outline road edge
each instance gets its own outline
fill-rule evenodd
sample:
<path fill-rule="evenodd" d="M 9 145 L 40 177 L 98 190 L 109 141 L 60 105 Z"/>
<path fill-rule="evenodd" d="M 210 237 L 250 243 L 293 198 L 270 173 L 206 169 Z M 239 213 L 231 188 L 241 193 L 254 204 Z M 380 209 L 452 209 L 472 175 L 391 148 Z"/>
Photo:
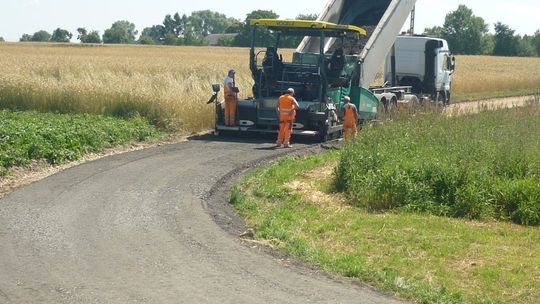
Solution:
<path fill-rule="evenodd" d="M 330 273 L 317 266 L 300 261 L 286 253 L 266 243 L 256 241 L 250 236 L 241 236 L 246 232 L 245 219 L 235 209 L 230 202 L 230 196 L 233 185 L 241 178 L 247 174 L 271 164 L 283 157 L 301 157 L 323 153 L 331 149 L 339 149 L 340 141 L 336 140 L 322 144 L 321 143 L 308 145 L 307 147 L 297 148 L 290 150 L 285 150 L 281 153 L 265 157 L 246 163 L 241 166 L 236 168 L 217 180 L 211 188 L 202 198 L 203 208 L 217 225 L 225 232 L 235 239 L 244 246 L 253 249 L 273 259 L 277 260 L 284 266 L 295 270 L 306 275 L 318 275 L 337 283 L 351 285 L 357 288 L 368 289 L 382 296 L 401 301 L 405 303 L 405 300 L 401 298 L 395 293 L 382 291 L 356 278 L 350 278 L 335 274 Z"/>

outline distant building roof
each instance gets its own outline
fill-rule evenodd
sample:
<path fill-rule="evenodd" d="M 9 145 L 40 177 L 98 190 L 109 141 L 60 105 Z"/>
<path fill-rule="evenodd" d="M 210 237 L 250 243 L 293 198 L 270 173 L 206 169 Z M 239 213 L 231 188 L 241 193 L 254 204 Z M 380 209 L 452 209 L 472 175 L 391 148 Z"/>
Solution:
<path fill-rule="evenodd" d="M 209 46 L 216 46 L 219 44 L 219 40 L 222 38 L 233 38 L 237 36 L 239 34 L 235 33 L 232 33 L 228 34 L 210 34 L 207 36 L 205 38 Z"/>

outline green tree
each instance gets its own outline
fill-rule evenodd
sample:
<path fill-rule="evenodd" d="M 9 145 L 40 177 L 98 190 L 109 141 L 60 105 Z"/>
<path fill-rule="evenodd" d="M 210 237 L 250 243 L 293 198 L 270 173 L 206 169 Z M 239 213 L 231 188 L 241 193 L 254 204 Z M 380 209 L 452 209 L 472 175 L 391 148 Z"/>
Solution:
<path fill-rule="evenodd" d="M 532 38 L 532 44 L 536 52 L 536 55 L 539 56 L 540 56 L 540 30 L 537 30 Z"/>
<path fill-rule="evenodd" d="M 482 53 L 480 54 L 487 55 L 493 55 L 495 44 L 495 42 L 494 35 L 487 33 L 482 38 Z"/>
<path fill-rule="evenodd" d="M 19 40 L 21 42 L 27 42 L 31 41 L 32 37 L 32 35 L 27 34 L 23 34 Z"/>
<path fill-rule="evenodd" d="M 517 36 L 515 36 L 515 30 L 511 29 L 508 25 L 498 22 L 495 25 L 495 33 L 494 38 L 495 40 L 494 55 L 503 56 L 514 56 L 518 55 L 518 46 L 519 40 Z"/>
<path fill-rule="evenodd" d="M 218 38 L 218 42 L 217 45 L 219 46 L 230 47 L 234 46 L 234 37 L 223 36 L 223 37 Z"/>
<path fill-rule="evenodd" d="M 280 46 L 283 48 L 297 48 L 298 46 L 301 42 L 304 37 L 296 36 L 289 36 L 287 37 L 281 37 Z M 299 20 L 315 20 L 317 19 L 317 15 L 315 14 L 300 14 L 294 19 Z"/>
<path fill-rule="evenodd" d="M 54 30 L 50 39 L 50 41 L 55 42 L 62 42 L 64 43 L 69 42 L 73 35 L 68 31 L 64 29 L 58 28 L 55 30 Z"/>
<path fill-rule="evenodd" d="M 232 33 L 236 34 L 241 32 L 244 26 L 244 23 L 241 21 L 237 20 L 231 24 L 225 31 L 225 33 L 234 34 Z"/>
<path fill-rule="evenodd" d="M 81 40 L 81 38 L 87 35 L 88 35 L 88 31 L 84 28 L 78 28 L 77 30 L 78 34 L 77 39 L 80 40 Z"/>
<path fill-rule="evenodd" d="M 245 23 L 244 23 L 239 34 L 235 38 L 234 46 L 246 47 L 251 45 L 251 39 L 253 28 L 250 24 L 250 20 L 255 19 L 276 19 L 280 16 L 273 11 L 261 10 L 256 10 L 246 15 Z M 272 44 L 275 40 L 275 36 L 268 30 L 263 30 L 258 33 L 256 42 L 258 46 L 267 46 Z"/>
<path fill-rule="evenodd" d="M 446 15 L 445 22 L 443 28 L 443 38 L 447 40 L 453 52 L 457 54 L 480 54 L 482 51 L 482 38 L 488 31 L 488 27 L 483 18 L 475 16 L 472 10 L 464 5 L 459 5 L 456 11 L 451 12 Z"/>
<path fill-rule="evenodd" d="M 525 35 L 522 37 L 518 35 L 517 37 L 516 35 L 517 43 L 517 56 L 524 57 L 532 57 L 536 55 L 536 53 L 534 47 L 532 43 L 532 36 Z"/>
<path fill-rule="evenodd" d="M 444 28 L 440 26 L 435 26 L 431 28 L 426 28 L 423 33 L 423 35 L 436 38 L 443 38 L 444 34 Z"/>
<path fill-rule="evenodd" d="M 184 45 L 185 35 L 182 37 L 177 37 L 174 33 L 170 32 L 169 32 L 165 34 L 163 40 L 163 44 L 168 45 Z"/>
<path fill-rule="evenodd" d="M 110 28 L 104 31 L 103 40 L 104 43 L 119 44 L 129 44 L 135 42 L 135 36 L 137 35 L 137 31 L 135 29 L 135 24 L 124 20 L 114 22 Z"/>
<path fill-rule="evenodd" d="M 84 28 L 78 28 L 77 31 L 79 33 L 77 39 L 81 41 L 81 43 L 101 43 L 102 41 L 98 31 L 93 31 L 89 32 Z"/>
<path fill-rule="evenodd" d="M 154 40 L 160 40 L 163 44 L 170 45 L 181 45 L 184 41 L 183 37 L 186 31 L 187 25 L 187 15 L 180 16 L 178 12 L 171 16 L 170 14 L 166 15 L 163 21 L 162 26 L 156 26 L 160 28 L 154 28 L 153 36 L 152 36 Z"/>
<path fill-rule="evenodd" d="M 82 42 L 85 43 L 102 43 L 102 40 L 100 35 L 99 32 L 94 30 L 89 33 Z"/>
<path fill-rule="evenodd" d="M 46 42 L 50 41 L 51 37 L 51 34 L 44 30 L 42 30 L 35 33 L 34 33 L 30 39 L 30 41 L 39 42 Z"/>
<path fill-rule="evenodd" d="M 0 38 L 0 42 L 5 42 L 5 40 L 1 35 Z"/>
<path fill-rule="evenodd" d="M 205 45 L 207 44 L 203 36 L 199 33 L 195 32 L 191 29 L 188 28 L 183 36 L 183 45 L 200 46 Z"/>
<path fill-rule="evenodd" d="M 181 18 L 177 11 L 177 13 L 175 13 L 173 18 L 170 14 L 166 15 L 166 16 L 163 22 L 163 35 L 167 33 L 171 33 L 175 35 L 176 37 L 180 37 L 183 33 L 185 29 L 182 17 Z"/>
<path fill-rule="evenodd" d="M 205 37 L 210 34 L 218 34 L 225 33 L 227 29 L 237 21 L 236 19 L 230 18 L 223 14 L 209 10 L 204 10 L 202 11 L 196 11 L 191 14 L 189 18 L 189 24 L 194 32 L 201 35 Z"/>
<path fill-rule="evenodd" d="M 165 27 L 162 25 L 155 25 L 151 27 L 144 28 L 139 39 L 139 43 L 144 44 L 162 44 L 164 43 Z"/>

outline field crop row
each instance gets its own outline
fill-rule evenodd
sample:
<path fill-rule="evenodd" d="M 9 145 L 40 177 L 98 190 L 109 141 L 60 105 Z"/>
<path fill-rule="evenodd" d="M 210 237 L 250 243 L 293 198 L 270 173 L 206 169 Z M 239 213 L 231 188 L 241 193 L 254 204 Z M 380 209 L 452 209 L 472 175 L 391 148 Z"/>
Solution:
<path fill-rule="evenodd" d="M 205 105 L 211 92 L 209 85 L 222 82 L 229 67 L 237 70 L 237 83 L 241 90 L 240 99 L 251 96 L 252 81 L 248 63 L 249 54 L 247 49 L 237 48 L 142 46 L 91 46 L 36 44 L 0 44 L 0 108 L 65 113 L 88 113 L 127 117 L 138 114 L 146 118 L 153 124 L 165 130 L 186 133 L 195 132 L 211 128 L 213 123 L 213 107 Z M 472 99 L 496 96 L 538 92 L 540 85 L 540 58 L 509 58 L 470 56 L 458 56 L 458 68 L 455 74 L 453 100 Z M 285 57 L 291 58 L 292 50 L 283 50 Z"/>

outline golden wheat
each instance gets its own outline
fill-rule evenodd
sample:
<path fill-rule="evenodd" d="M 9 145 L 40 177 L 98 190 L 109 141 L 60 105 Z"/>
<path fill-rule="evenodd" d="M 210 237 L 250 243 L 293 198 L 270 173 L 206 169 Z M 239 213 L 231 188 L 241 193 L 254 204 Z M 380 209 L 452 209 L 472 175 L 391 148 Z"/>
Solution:
<path fill-rule="evenodd" d="M 526 58 L 506 57 L 484 56 L 458 56 L 456 73 L 454 74 L 453 85 L 453 93 L 456 99 L 462 100 L 471 99 L 480 99 L 488 97 L 495 97 L 526 94 L 536 94 L 540 93 L 540 58 Z"/>
<path fill-rule="evenodd" d="M 0 106 L 45 111 L 88 113 L 125 116 L 137 113 L 149 118 L 153 123 L 168 130 L 191 132 L 210 128 L 213 120 L 213 107 L 205 105 L 211 93 L 211 84 L 222 82 L 229 68 L 233 67 L 238 70 L 237 84 L 247 93 L 241 93 L 241 97 L 249 95 L 251 84 L 247 58 L 249 52 L 245 49 L 180 47 L 97 46 L 91 47 L 74 47 L 34 44 L 10 44 L 0 46 Z"/>
<path fill-rule="evenodd" d="M 59 112 L 89 113 L 124 116 L 139 114 L 145 116 L 154 124 L 169 131 L 194 132 L 211 128 L 213 123 L 213 107 L 206 105 L 212 83 L 221 83 L 228 69 L 234 67 L 237 71 L 237 83 L 241 90 L 240 98 L 251 96 L 252 81 L 248 63 L 249 53 L 247 49 L 237 48 L 97 45 L 93 46 L 20 43 L 14 44 L 0 44 L 0 107 Z M 540 58 L 511 58 L 460 56 L 454 80 L 454 97 L 461 99 L 540 91 Z M 286 49 L 284 56 L 291 57 L 292 51 Z"/>

